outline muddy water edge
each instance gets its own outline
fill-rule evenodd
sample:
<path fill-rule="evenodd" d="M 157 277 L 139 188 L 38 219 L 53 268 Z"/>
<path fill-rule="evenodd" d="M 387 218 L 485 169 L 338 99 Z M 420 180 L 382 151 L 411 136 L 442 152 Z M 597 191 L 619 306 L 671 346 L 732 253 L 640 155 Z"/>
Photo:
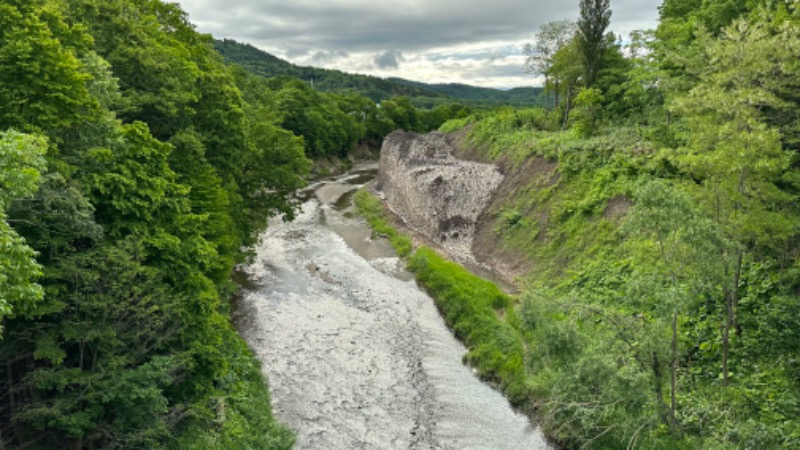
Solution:
<path fill-rule="evenodd" d="M 297 449 L 550 449 L 539 429 L 524 416 L 515 412 L 499 392 L 477 379 L 472 370 L 461 363 L 466 350 L 449 332 L 430 297 L 417 286 L 385 239 L 370 239 L 371 231 L 353 212 L 352 193 L 376 176 L 377 164 L 360 164 L 346 174 L 316 182 L 300 194 L 304 202 L 295 221 L 287 223 L 274 219 L 260 238 L 252 264 L 241 268 L 239 279 L 242 293 L 233 302 L 233 323 L 263 364 L 263 371 L 269 379 L 275 416 L 298 432 Z"/>

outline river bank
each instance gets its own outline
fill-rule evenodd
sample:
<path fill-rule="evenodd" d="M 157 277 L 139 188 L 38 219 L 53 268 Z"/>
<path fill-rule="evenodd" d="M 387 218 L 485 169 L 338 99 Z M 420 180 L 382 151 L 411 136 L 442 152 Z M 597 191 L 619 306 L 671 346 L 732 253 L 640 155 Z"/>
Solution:
<path fill-rule="evenodd" d="M 542 435 L 525 416 L 515 412 L 501 394 L 481 381 L 461 362 L 466 350 L 450 333 L 431 298 L 417 287 L 401 261 L 384 239 L 370 239 L 371 229 L 353 213 L 350 196 L 374 175 L 375 166 L 359 166 L 346 175 L 318 182 L 305 192 L 306 200 L 294 223 L 272 222 L 258 244 L 253 264 L 244 268 L 254 286 L 246 290 L 234 306 L 234 324 L 262 362 L 264 372 L 270 380 L 276 417 L 298 431 L 297 448 L 485 448 L 489 449 L 548 448 Z"/>

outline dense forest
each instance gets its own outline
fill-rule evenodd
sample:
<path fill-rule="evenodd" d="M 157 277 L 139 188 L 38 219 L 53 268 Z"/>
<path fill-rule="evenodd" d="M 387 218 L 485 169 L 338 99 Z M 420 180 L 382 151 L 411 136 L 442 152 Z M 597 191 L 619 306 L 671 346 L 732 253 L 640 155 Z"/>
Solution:
<path fill-rule="evenodd" d="M 2 313 L 0 431 L 3 448 L 285 448 L 291 446 L 293 435 L 274 422 L 259 365 L 229 323 L 228 299 L 234 287 L 230 280 L 233 265 L 242 258 L 239 248 L 249 244 L 268 216 L 293 210 L 287 195 L 303 185 L 310 163 L 304 154 L 303 140 L 280 127 L 273 96 L 247 84 L 248 78 L 224 66 L 209 37 L 198 35 L 177 5 L 157 1 L 7 0 L 0 3 L 0 153 L 2 172 L 0 211 L 0 309 Z"/>
<path fill-rule="evenodd" d="M 404 97 L 386 99 L 380 108 L 366 96 L 321 93 L 294 77 L 263 78 L 224 63 L 210 36 L 198 34 L 178 5 L 155 0 L 4 0 L 0 5 L 0 290 L 1 339 L 0 344 L 0 446 L 7 448 L 290 448 L 294 435 L 273 421 L 266 387 L 258 363 L 231 326 L 228 300 L 235 289 L 230 275 L 270 216 L 292 217 L 296 200 L 290 195 L 304 185 L 313 159 L 346 158 L 357 148 L 379 145 L 384 135 L 399 127 L 425 132 L 454 117 L 465 117 L 470 111 L 461 105 L 444 105 L 434 110 L 418 110 Z"/>
<path fill-rule="evenodd" d="M 545 24 L 529 49 L 529 67 L 545 76 L 548 108 L 480 113 L 444 124 L 441 129 L 466 135 L 466 156 L 496 162 L 518 183 L 487 211 L 488 234 L 477 236 L 476 247 L 487 256 L 521 270 L 523 291 L 513 307 L 485 296 L 486 288 L 471 286 L 455 268 L 447 266 L 429 252 L 419 251 L 410 259 L 420 281 L 434 294 L 451 326 L 472 348 L 467 358 L 478 366 L 481 375 L 498 383 L 514 404 L 535 413 L 548 434 L 567 448 L 800 448 L 800 157 L 800 6 L 797 2 L 665 0 L 656 31 L 635 33 L 625 46 L 607 32 L 612 13 L 609 0 L 582 0 L 579 19 Z"/>
<path fill-rule="evenodd" d="M 507 106 L 522 108 L 527 108 L 539 106 L 545 106 L 545 98 L 542 94 L 544 89 L 540 87 L 518 87 L 506 90 L 473 86 L 457 83 L 431 84 L 396 78 L 390 78 L 390 80 L 403 85 L 420 87 L 454 98 L 471 106 L 486 109 Z"/>

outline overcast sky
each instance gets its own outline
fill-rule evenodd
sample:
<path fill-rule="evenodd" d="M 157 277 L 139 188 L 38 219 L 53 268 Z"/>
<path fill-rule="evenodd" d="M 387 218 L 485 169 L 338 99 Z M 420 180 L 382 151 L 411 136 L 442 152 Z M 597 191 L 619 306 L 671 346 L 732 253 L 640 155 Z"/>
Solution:
<path fill-rule="evenodd" d="M 555 20 L 578 18 L 578 0 L 243 0 L 177 0 L 200 32 L 213 34 L 217 38 L 229 38 L 248 43 L 296 64 L 330 68 L 385 77 L 396 76 L 419 81 L 438 83 L 456 82 L 489 87 L 505 88 L 541 84 L 537 79 L 524 73 L 521 46 L 531 40 L 541 24 Z M 626 37 L 632 30 L 654 28 L 662 0 L 612 0 L 611 30 Z"/>

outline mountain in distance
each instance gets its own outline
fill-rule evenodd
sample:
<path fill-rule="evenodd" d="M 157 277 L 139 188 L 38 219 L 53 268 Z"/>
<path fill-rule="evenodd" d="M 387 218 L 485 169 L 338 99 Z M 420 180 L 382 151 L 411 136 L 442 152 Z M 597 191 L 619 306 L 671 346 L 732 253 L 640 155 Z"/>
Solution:
<path fill-rule="evenodd" d="M 447 100 L 445 95 L 424 88 L 405 85 L 374 76 L 347 73 L 337 70 L 295 65 L 248 44 L 229 39 L 215 40 L 215 48 L 223 57 L 225 62 L 239 65 L 250 72 L 264 77 L 285 76 L 297 78 L 312 85 L 320 91 L 341 93 L 358 92 L 378 102 L 397 96 L 406 96 L 412 98 L 425 98 Z"/>
<path fill-rule="evenodd" d="M 450 83 L 432 84 L 413 81 L 400 78 L 389 78 L 389 80 L 408 86 L 419 87 L 461 100 L 490 106 L 510 106 L 521 107 L 544 106 L 543 87 L 520 87 L 504 90 L 493 88 L 479 87 L 458 83 Z"/>
<path fill-rule="evenodd" d="M 386 79 L 374 76 L 348 73 L 337 70 L 295 65 L 246 43 L 240 43 L 231 39 L 215 40 L 215 48 L 223 57 L 226 62 L 239 65 L 250 72 L 264 77 L 287 76 L 294 77 L 312 85 L 320 91 L 340 93 L 357 92 L 378 102 L 397 96 L 407 96 L 416 106 L 431 108 L 442 104 L 459 103 L 480 107 L 510 106 L 523 107 L 542 106 L 541 88 L 516 88 L 506 91 L 497 89 L 476 87 L 462 84 L 430 84 L 396 78 Z"/>

